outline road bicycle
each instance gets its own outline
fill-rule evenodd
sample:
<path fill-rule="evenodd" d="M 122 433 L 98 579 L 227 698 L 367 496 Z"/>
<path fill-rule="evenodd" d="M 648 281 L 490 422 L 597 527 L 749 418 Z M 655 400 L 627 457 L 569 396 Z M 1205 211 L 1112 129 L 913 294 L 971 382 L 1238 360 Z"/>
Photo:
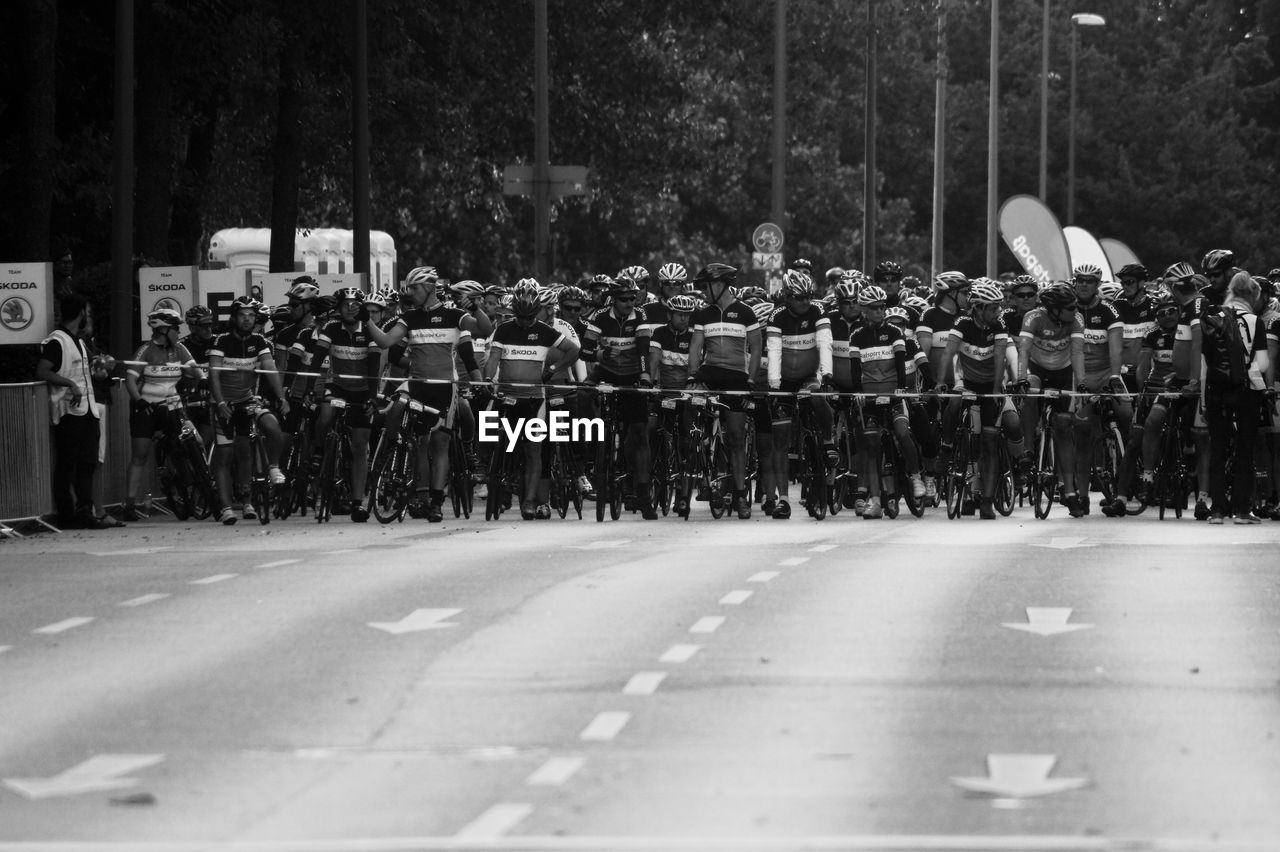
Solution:
<path fill-rule="evenodd" d="M 798 462 L 796 478 L 801 488 L 800 500 L 810 517 L 820 521 L 827 516 L 830 503 L 827 464 L 822 438 L 815 415 L 812 397 L 807 394 L 797 396 L 796 417 L 797 428 L 793 430 L 792 438 Z"/>
<path fill-rule="evenodd" d="M 157 471 L 163 495 L 170 510 L 178 520 L 208 518 L 219 506 L 214 483 L 205 449 L 195 428 L 190 423 L 181 398 L 173 398 L 152 406 L 161 424 L 155 444 Z"/>
<path fill-rule="evenodd" d="M 405 400 L 397 422 L 391 419 L 395 403 L 387 409 L 387 421 L 378 441 L 370 470 L 366 508 L 381 523 L 403 522 L 404 516 L 413 497 L 418 458 L 419 422 L 422 418 L 431 418 L 431 432 L 440 425 L 440 410 L 410 398 Z"/>
<path fill-rule="evenodd" d="M 335 396 L 328 400 L 334 411 L 334 423 L 324 439 L 320 465 L 314 481 L 313 494 L 313 511 L 317 523 L 328 522 L 338 508 L 349 503 L 351 495 L 350 475 L 352 463 L 351 431 L 347 420 L 348 408 L 346 399 Z"/>

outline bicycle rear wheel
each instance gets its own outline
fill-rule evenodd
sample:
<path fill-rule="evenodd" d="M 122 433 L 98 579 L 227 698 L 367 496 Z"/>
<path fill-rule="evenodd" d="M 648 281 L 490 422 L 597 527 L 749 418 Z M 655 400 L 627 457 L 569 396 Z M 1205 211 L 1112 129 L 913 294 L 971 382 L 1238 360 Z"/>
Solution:
<path fill-rule="evenodd" d="M 1124 454 L 1124 444 L 1117 427 L 1113 427 L 1104 431 L 1100 453 L 1100 464 L 1098 472 L 1100 490 L 1106 501 L 1113 501 L 1116 497 Z"/>
<path fill-rule="evenodd" d="M 369 477 L 367 504 L 374 517 L 382 524 L 388 524 L 401 519 L 404 507 L 400 499 L 400 485 L 397 480 L 397 471 L 399 467 L 398 457 L 403 451 L 398 441 L 385 431 L 378 445 Z"/>
<path fill-rule="evenodd" d="M 829 500 L 827 490 L 825 456 L 812 432 L 805 435 L 802 477 L 802 496 L 805 500 L 807 510 L 810 516 L 819 521 L 824 520 L 827 514 Z"/>
<path fill-rule="evenodd" d="M 1042 429 L 1039 434 L 1036 465 L 1031 474 L 1031 496 L 1035 518 L 1040 519 L 1047 519 L 1056 496 L 1057 488 L 1053 439 L 1049 429 Z"/>
<path fill-rule="evenodd" d="M 954 449 L 954 454 L 947 467 L 946 480 L 946 493 L 947 515 L 950 520 L 960 518 L 968 490 L 969 442 L 970 434 L 962 428 L 957 434 Z"/>
<path fill-rule="evenodd" d="M 191 499 L 192 518 L 203 520 L 212 515 L 219 502 L 213 479 L 202 446 L 193 434 L 180 442 L 187 456 L 192 478 Z"/>
<path fill-rule="evenodd" d="M 1016 498 L 1016 491 L 1011 464 L 1007 448 L 1004 443 L 1003 437 L 998 437 L 997 475 L 992 494 L 993 505 L 996 511 L 1002 516 L 1007 517 L 1011 515 L 1014 509 Z"/>

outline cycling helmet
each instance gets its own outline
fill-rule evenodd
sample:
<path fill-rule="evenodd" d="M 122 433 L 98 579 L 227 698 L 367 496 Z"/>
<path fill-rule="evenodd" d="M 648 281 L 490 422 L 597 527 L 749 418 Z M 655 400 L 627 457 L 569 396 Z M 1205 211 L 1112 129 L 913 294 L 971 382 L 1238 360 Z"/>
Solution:
<path fill-rule="evenodd" d="M 333 295 L 327 296 L 319 296 L 315 301 L 314 311 L 317 316 L 323 316 L 336 310 L 337 306 L 337 298 Z"/>
<path fill-rule="evenodd" d="M 1042 290 L 1039 295 L 1040 304 L 1045 308 L 1052 311 L 1073 310 L 1077 307 L 1078 301 L 1074 291 L 1068 284 L 1056 283 Z"/>
<path fill-rule="evenodd" d="M 1154 311 L 1158 314 L 1167 309 L 1172 308 L 1176 310 L 1180 310 L 1181 306 L 1171 293 L 1162 293 L 1154 299 Z"/>
<path fill-rule="evenodd" d="M 246 309 L 256 312 L 261 305 L 260 301 L 247 296 L 243 296 L 235 299 L 230 306 L 233 317 L 238 311 Z"/>
<path fill-rule="evenodd" d="M 468 279 L 456 283 L 450 286 L 450 290 L 455 296 L 478 297 L 484 294 L 486 289 L 483 285 L 476 281 Z"/>
<path fill-rule="evenodd" d="M 415 268 L 409 272 L 404 281 L 403 291 L 406 292 L 419 285 L 432 286 L 439 280 L 439 275 L 435 267 L 429 266 L 421 266 Z"/>
<path fill-rule="evenodd" d="M 811 262 L 804 258 L 798 258 L 790 264 L 789 269 L 802 271 L 811 274 L 813 267 Z"/>
<path fill-rule="evenodd" d="M 507 293 L 506 288 L 500 285 L 489 285 L 484 288 L 484 295 L 489 296 L 495 296 L 500 298 Z"/>
<path fill-rule="evenodd" d="M 832 267 L 825 272 L 825 280 L 829 286 L 834 287 L 845 275 L 845 269 L 838 267 Z"/>
<path fill-rule="evenodd" d="M 374 291 L 366 296 L 364 300 L 365 304 L 372 307 L 387 308 L 387 299 L 382 291 Z"/>
<path fill-rule="evenodd" d="M 650 276 L 648 269 L 639 265 L 633 265 L 627 267 L 619 273 L 619 275 L 628 277 L 639 285 L 646 284 Z"/>
<path fill-rule="evenodd" d="M 579 287 L 573 285 L 569 285 L 561 289 L 557 295 L 557 301 L 562 304 L 568 302 L 575 302 L 584 303 L 587 299 L 587 294 Z"/>
<path fill-rule="evenodd" d="M 911 295 L 900 297 L 899 303 L 902 307 L 913 310 L 922 315 L 924 311 L 929 310 L 929 303 L 924 299 L 911 293 Z"/>
<path fill-rule="evenodd" d="M 669 262 L 660 267 L 658 274 L 658 280 L 660 284 L 664 286 L 674 284 L 684 284 L 687 279 L 687 271 L 685 267 L 679 263 Z"/>
<path fill-rule="evenodd" d="M 1039 280 L 1034 276 L 1027 274 L 1022 274 L 1015 277 L 1011 283 L 1013 289 L 1029 286 L 1039 289 Z"/>
<path fill-rule="evenodd" d="M 754 305 L 752 309 L 761 324 L 767 324 L 777 309 L 775 305 L 767 301 Z"/>
<path fill-rule="evenodd" d="M 545 308 L 549 308 L 555 306 L 557 302 L 557 298 L 558 288 L 539 288 L 539 296 L 540 304 Z"/>
<path fill-rule="evenodd" d="M 737 291 L 737 297 L 745 302 L 751 302 L 765 300 L 767 301 L 769 297 L 767 291 L 759 287 L 747 287 Z"/>
<path fill-rule="evenodd" d="M 1078 279 L 1082 277 L 1094 277 L 1101 280 L 1102 275 L 1102 271 L 1100 267 L 1094 264 L 1089 263 L 1085 263 L 1076 266 L 1073 271 L 1073 278 Z"/>
<path fill-rule="evenodd" d="M 542 309 L 541 294 L 536 283 L 533 279 L 527 278 L 519 281 L 512 291 L 511 296 L 511 309 L 516 316 L 525 317 L 535 316 Z"/>
<path fill-rule="evenodd" d="M 914 275 L 905 275 L 901 281 L 901 287 L 905 290 L 913 290 L 921 287 L 922 285 L 920 278 Z"/>
<path fill-rule="evenodd" d="M 911 315 L 906 309 L 900 306 L 897 306 L 886 309 L 886 320 L 892 322 L 895 320 L 901 320 L 903 325 L 911 326 L 912 322 Z"/>
<path fill-rule="evenodd" d="M 286 294 L 287 299 L 306 302 L 320 297 L 320 291 L 313 278 L 309 276 L 303 276 L 294 280 L 293 285 Z"/>
<path fill-rule="evenodd" d="M 213 313 L 211 309 L 205 305 L 197 304 L 188 309 L 185 314 L 185 319 L 188 325 L 194 325 L 206 322 L 212 322 L 213 318 Z"/>
<path fill-rule="evenodd" d="M 1205 254 L 1201 264 L 1202 272 L 1206 275 L 1228 271 L 1236 264 L 1235 256 L 1230 250 L 1214 249 Z"/>
<path fill-rule="evenodd" d="M 278 305 L 270 311 L 270 318 L 274 326 L 282 326 L 288 324 L 292 318 L 292 310 L 286 305 Z"/>
<path fill-rule="evenodd" d="M 336 304 L 340 305 L 345 300 L 349 300 L 362 303 L 366 300 L 364 292 L 360 289 L 355 287 L 348 287 L 337 290 L 333 295 Z"/>
<path fill-rule="evenodd" d="M 737 268 L 721 263 L 711 263 L 698 272 L 694 279 L 694 283 L 699 284 L 722 283 L 728 285 L 736 284 Z"/>
<path fill-rule="evenodd" d="M 788 296 L 799 298 L 807 298 L 812 295 L 814 289 L 813 284 L 809 276 L 803 272 L 794 268 L 789 270 L 783 275 L 782 292 Z"/>
<path fill-rule="evenodd" d="M 1269 270 L 1266 277 L 1274 283 L 1280 284 L 1280 268 L 1274 268 Z"/>
<path fill-rule="evenodd" d="M 1122 286 L 1112 282 L 1105 282 L 1099 286 L 1099 295 L 1103 301 L 1109 303 L 1113 301 L 1124 292 Z"/>
<path fill-rule="evenodd" d="M 159 308 L 149 313 L 147 318 L 149 327 L 155 330 L 163 328 L 176 328 L 180 327 L 183 321 L 182 317 L 176 310 L 168 308 Z"/>
<path fill-rule="evenodd" d="M 936 290 L 940 292 L 961 291 L 967 289 L 970 283 L 968 278 L 962 272 L 956 271 L 947 271 L 939 274 L 935 279 L 934 283 Z"/>
<path fill-rule="evenodd" d="M 1196 273 L 1190 263 L 1183 261 L 1171 265 L 1165 270 L 1163 278 L 1174 278 L 1180 280 L 1189 278 Z"/>
<path fill-rule="evenodd" d="M 698 302 L 693 296 L 686 294 L 679 294 L 668 300 L 667 307 L 669 312 L 680 313 L 692 313 L 698 309 Z"/>
<path fill-rule="evenodd" d="M 615 298 L 619 296 L 632 295 L 638 295 L 640 288 L 637 282 L 628 276 L 621 275 L 612 281 L 609 290 L 609 295 Z"/>
<path fill-rule="evenodd" d="M 883 304 L 887 302 L 887 295 L 883 288 L 875 285 L 871 285 L 862 288 L 858 295 L 857 299 L 859 304 L 865 306 L 869 306 L 877 304 Z"/>
<path fill-rule="evenodd" d="M 843 280 L 834 286 L 833 294 L 838 302 L 853 302 L 857 300 L 858 289 L 857 285 L 851 280 Z"/>
<path fill-rule="evenodd" d="M 971 303 L 975 305 L 1000 305 L 1004 300 L 1004 293 L 1000 286 L 989 279 L 983 279 L 977 280 L 969 290 L 969 298 Z"/>
<path fill-rule="evenodd" d="M 900 265 L 893 261 L 882 261 L 874 267 L 873 276 L 876 281 L 886 278 L 895 281 L 901 281 L 902 277 L 902 269 Z"/>
<path fill-rule="evenodd" d="M 1145 280 L 1148 276 L 1148 271 L 1146 267 L 1139 263 L 1130 263 L 1121 267 L 1116 274 L 1116 279 L 1121 279 L 1127 277 L 1132 277 L 1141 280 Z"/>

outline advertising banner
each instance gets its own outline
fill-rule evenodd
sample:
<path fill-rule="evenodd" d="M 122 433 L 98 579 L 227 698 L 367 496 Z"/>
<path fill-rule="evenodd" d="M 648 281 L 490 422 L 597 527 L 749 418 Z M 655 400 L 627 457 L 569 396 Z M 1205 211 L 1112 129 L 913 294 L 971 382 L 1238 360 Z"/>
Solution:
<path fill-rule="evenodd" d="M 140 340 L 148 340 L 152 335 L 147 322 L 148 313 L 161 308 L 170 308 L 182 315 L 195 303 L 196 268 L 191 266 L 176 267 L 143 267 L 138 270 L 138 287 L 140 311 Z"/>
<path fill-rule="evenodd" d="M 300 272 L 276 273 L 252 272 L 250 282 L 250 295 L 270 306 L 277 306 L 286 302 L 286 294 L 292 287 L 295 280 L 305 274 L 310 274 L 315 280 L 322 295 L 329 295 L 344 287 L 357 287 L 368 292 L 364 285 L 365 276 L 353 273 L 347 274 L 319 274 Z"/>
<path fill-rule="evenodd" d="M 52 263 L 2 263 L 0 267 L 0 345 L 25 344 L 38 344 L 52 332 L 54 323 L 54 304 Z"/>
<path fill-rule="evenodd" d="M 1140 262 L 1136 254 L 1124 243 L 1118 240 L 1110 238 L 1101 238 L 1099 242 L 1107 257 L 1113 270 L 1117 272 L 1123 267 L 1129 264 L 1136 264 Z"/>
<path fill-rule="evenodd" d="M 1055 280 L 1066 280 L 1070 278 L 1073 257 L 1058 221 L 1051 211 L 1037 198 L 1027 195 L 1015 195 L 1006 200 L 1001 207 L 999 215 L 999 227 L 1003 240 L 1023 266 L 1027 273 L 1036 277 L 1043 283 Z"/>
<path fill-rule="evenodd" d="M 1073 266 L 1089 263 L 1096 265 L 1102 270 L 1102 281 L 1113 281 L 1114 277 L 1111 264 L 1104 250 L 1095 237 L 1085 229 L 1075 226 L 1068 226 L 1062 230 L 1069 246 Z"/>
<path fill-rule="evenodd" d="M 230 305 L 233 300 L 248 294 L 248 271 L 244 269 L 222 269 L 212 270 L 200 269 L 197 274 L 197 291 L 200 301 L 213 311 L 216 330 L 221 328 L 222 324 L 230 319 Z"/>

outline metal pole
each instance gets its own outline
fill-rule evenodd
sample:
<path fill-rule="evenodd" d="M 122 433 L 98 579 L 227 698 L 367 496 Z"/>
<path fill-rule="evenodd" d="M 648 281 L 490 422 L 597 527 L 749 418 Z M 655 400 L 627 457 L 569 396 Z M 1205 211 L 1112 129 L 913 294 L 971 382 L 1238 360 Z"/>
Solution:
<path fill-rule="evenodd" d="M 931 269 L 931 281 L 944 269 L 944 197 L 945 169 L 945 118 L 948 70 L 946 39 L 946 0 L 937 0 L 937 43 L 935 109 L 933 208 L 933 235 Z"/>
<path fill-rule="evenodd" d="M 1039 196 L 1041 201 L 1047 205 L 1047 160 L 1048 138 L 1048 112 L 1049 90 L 1048 82 L 1050 47 L 1050 0 L 1043 1 L 1041 89 L 1040 146 Z"/>
<path fill-rule="evenodd" d="M 785 231 L 788 223 L 784 221 L 786 208 L 785 175 L 786 89 L 787 78 L 786 57 L 786 16 L 787 0 L 776 0 L 775 7 L 774 97 L 773 112 L 773 151 L 771 220 Z"/>
<path fill-rule="evenodd" d="M 1066 223 L 1071 226 L 1075 221 L 1075 146 L 1077 95 L 1076 88 L 1076 75 L 1078 28 L 1073 20 L 1071 28 L 1070 73 L 1069 115 L 1068 125 L 1068 178 Z"/>
<path fill-rule="evenodd" d="M 549 179 L 549 134 L 547 18 L 547 0 L 535 0 L 535 152 L 534 175 L 535 229 L 535 273 L 537 280 L 546 284 L 549 270 L 548 255 L 550 206 Z"/>
<path fill-rule="evenodd" d="M 367 0 L 354 0 L 352 97 L 353 217 L 354 221 L 353 244 L 355 273 L 365 275 L 365 287 L 370 290 L 374 289 L 371 273 L 370 254 L 370 175 L 369 168 L 370 146 L 367 33 Z"/>
<path fill-rule="evenodd" d="M 867 13 L 867 47 L 866 70 L 864 206 L 862 269 L 870 275 L 876 262 L 877 209 L 876 164 L 876 114 L 877 76 L 876 65 L 877 37 L 875 11 L 875 0 L 868 0 Z"/>
<path fill-rule="evenodd" d="M 991 0 L 991 31 L 990 48 L 989 119 L 988 138 L 989 154 L 988 167 L 986 274 L 990 277 L 997 275 L 997 240 L 998 178 L 999 86 L 999 0 Z"/>
<path fill-rule="evenodd" d="M 133 303 L 135 292 L 133 268 L 134 170 L 134 15 L 133 0 L 116 0 L 115 43 L 113 146 L 113 185 L 112 243 L 113 286 L 111 291 L 110 348 L 120 359 L 129 357 L 137 334 L 133 320 Z"/>

